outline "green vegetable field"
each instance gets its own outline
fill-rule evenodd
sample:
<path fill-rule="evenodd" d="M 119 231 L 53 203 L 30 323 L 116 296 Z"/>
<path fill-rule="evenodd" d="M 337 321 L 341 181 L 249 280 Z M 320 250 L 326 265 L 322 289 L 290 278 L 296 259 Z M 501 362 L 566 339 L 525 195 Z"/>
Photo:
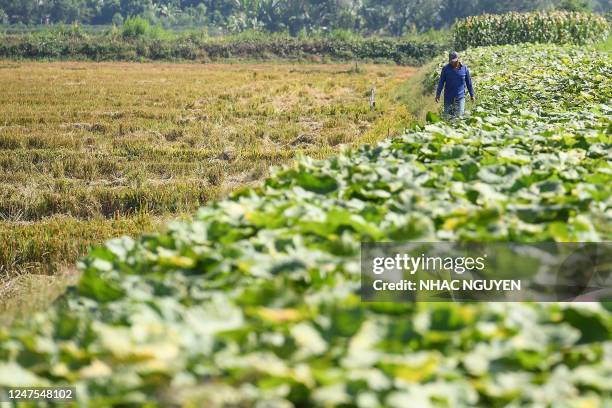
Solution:
<path fill-rule="evenodd" d="M 560 46 L 522 45 L 470 49 L 463 56 L 474 77 L 478 101 L 466 120 L 449 125 L 430 114 L 430 123 L 378 144 L 346 151 L 322 162 L 304 158 L 290 168 L 278 169 L 260 188 L 244 190 L 199 210 L 193 221 L 173 223 L 165 233 L 115 239 L 92 251 L 82 262 L 83 279 L 47 311 L 0 331 L 0 385 L 76 384 L 79 403 L 99 407 L 115 405 L 151 406 L 362 407 L 603 407 L 612 405 L 612 315 L 609 303 L 417 303 L 413 304 L 361 303 L 359 296 L 360 275 L 359 262 L 360 241 L 607 241 L 612 237 L 612 171 L 611 167 L 612 69 L 609 53 Z M 428 80 L 433 81 L 440 70 L 436 65 Z"/>

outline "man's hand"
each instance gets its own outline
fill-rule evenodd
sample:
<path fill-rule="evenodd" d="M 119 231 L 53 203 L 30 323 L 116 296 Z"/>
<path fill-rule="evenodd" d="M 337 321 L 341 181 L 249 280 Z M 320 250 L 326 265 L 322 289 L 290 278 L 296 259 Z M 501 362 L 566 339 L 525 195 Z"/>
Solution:
<path fill-rule="evenodd" d="M 438 103 L 440 99 L 440 96 L 435 96 L 435 102 Z"/>
<path fill-rule="evenodd" d="M 471 95 L 471 101 L 474 102 L 476 101 L 476 96 L 475 95 Z"/>

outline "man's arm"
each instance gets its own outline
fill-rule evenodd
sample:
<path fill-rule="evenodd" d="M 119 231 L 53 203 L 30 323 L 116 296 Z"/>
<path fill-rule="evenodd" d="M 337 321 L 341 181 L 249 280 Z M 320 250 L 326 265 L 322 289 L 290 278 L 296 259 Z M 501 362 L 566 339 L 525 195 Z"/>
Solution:
<path fill-rule="evenodd" d="M 473 89 L 471 77 L 469 71 L 470 70 L 466 68 L 466 73 L 465 80 L 468 90 L 469 93 L 473 101 L 475 98 L 475 94 Z"/>
<path fill-rule="evenodd" d="M 438 85 L 436 93 L 435 101 L 438 102 L 443 88 L 446 81 L 446 69 L 442 68 Z"/>

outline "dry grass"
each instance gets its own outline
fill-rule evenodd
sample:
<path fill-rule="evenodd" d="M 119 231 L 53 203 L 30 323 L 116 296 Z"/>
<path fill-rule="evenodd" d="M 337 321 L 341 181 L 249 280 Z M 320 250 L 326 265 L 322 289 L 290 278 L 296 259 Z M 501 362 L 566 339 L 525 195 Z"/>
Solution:
<path fill-rule="evenodd" d="M 121 234 L 135 234 L 156 228 L 167 218 L 189 213 L 208 200 L 218 198 L 236 187 L 261 180 L 270 166 L 286 163 L 299 151 L 314 157 L 325 157 L 342 145 L 376 141 L 410 121 L 408 111 L 392 94 L 415 71 L 411 68 L 381 65 L 353 65 L 229 64 L 161 64 L 60 62 L 0 62 L 0 107 L 0 260 L 0 296 L 10 291 L 16 276 L 58 273 L 61 266 L 72 263 L 92 245 Z M 377 88 L 377 111 L 371 112 L 368 105 L 368 94 L 371 87 Z"/>
<path fill-rule="evenodd" d="M 47 307 L 65 291 L 66 286 L 76 283 L 80 275 L 79 271 L 73 266 L 62 266 L 55 275 L 23 274 L 4 282 L 0 281 L 0 327 L 7 326 L 16 318 L 27 316 L 31 313 L 37 311 L 42 310 Z"/>

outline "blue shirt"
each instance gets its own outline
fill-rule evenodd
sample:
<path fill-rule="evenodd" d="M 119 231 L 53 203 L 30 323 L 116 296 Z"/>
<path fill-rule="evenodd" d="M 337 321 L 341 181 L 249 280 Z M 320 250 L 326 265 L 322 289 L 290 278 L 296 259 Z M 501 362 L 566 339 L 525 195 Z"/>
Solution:
<path fill-rule="evenodd" d="M 469 70 L 466 65 L 461 64 L 458 70 L 455 70 L 450 63 L 442 68 L 439 83 L 437 89 L 436 96 L 439 97 L 444 86 L 444 104 L 451 104 L 456 99 L 460 99 L 465 97 L 465 91 L 466 85 L 469 92 L 470 96 L 474 97 L 474 92 L 470 75 Z"/>

